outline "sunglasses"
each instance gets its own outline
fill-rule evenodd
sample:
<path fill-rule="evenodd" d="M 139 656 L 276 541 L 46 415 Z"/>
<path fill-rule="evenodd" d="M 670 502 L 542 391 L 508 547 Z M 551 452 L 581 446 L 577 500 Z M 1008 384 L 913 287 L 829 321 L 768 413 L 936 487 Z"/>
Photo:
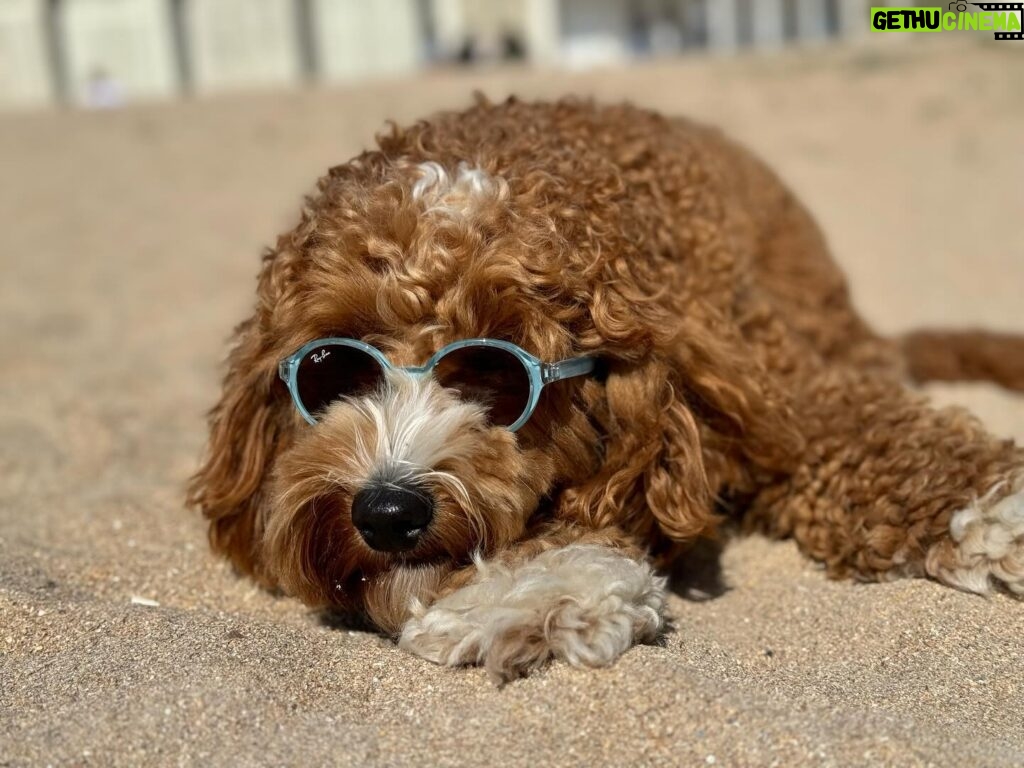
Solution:
<path fill-rule="evenodd" d="M 432 376 L 441 386 L 455 391 L 464 399 L 482 404 L 492 424 L 515 431 L 524 425 L 536 408 L 543 387 L 553 382 L 590 373 L 595 367 L 595 358 L 581 357 L 546 364 L 513 343 L 483 338 L 456 341 L 441 348 L 421 367 L 395 367 L 380 350 L 360 340 L 341 338 L 327 338 L 311 341 L 280 362 L 278 374 L 285 383 L 298 410 L 309 424 L 317 424 L 318 415 L 335 401 L 368 395 L 382 388 L 388 371 L 399 370 L 415 377 Z"/>

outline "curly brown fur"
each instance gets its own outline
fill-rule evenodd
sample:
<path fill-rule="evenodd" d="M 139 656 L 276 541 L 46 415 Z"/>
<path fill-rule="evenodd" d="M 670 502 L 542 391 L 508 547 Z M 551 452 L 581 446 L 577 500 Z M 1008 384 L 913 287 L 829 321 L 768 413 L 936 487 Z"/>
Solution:
<path fill-rule="evenodd" d="M 1024 337 L 975 330 L 971 331 L 915 331 L 902 338 L 903 350 L 908 362 L 911 376 L 918 381 L 992 381 L 1012 391 L 1024 392 Z"/>
<path fill-rule="evenodd" d="M 616 631 L 635 641 L 650 635 L 644 606 L 661 605 L 642 582 L 644 552 L 663 565 L 699 537 L 712 535 L 724 509 L 744 515 L 749 526 L 794 539 L 833 574 L 872 580 L 922 573 L 964 588 L 987 591 L 995 581 L 1022 590 L 1024 513 L 1016 508 L 1024 478 L 1024 451 L 989 436 L 967 413 L 935 410 L 903 386 L 909 372 L 901 344 L 874 335 L 851 306 L 846 284 L 808 213 L 764 165 L 712 129 L 625 106 L 605 108 L 575 101 L 533 105 L 511 100 L 445 115 L 379 136 L 379 147 L 329 171 L 303 209 L 301 222 L 264 256 L 255 315 L 238 328 L 220 403 L 212 410 L 209 452 L 191 487 L 190 499 L 210 519 L 211 544 L 244 572 L 315 605 L 363 613 L 414 651 L 448 663 L 485 663 L 500 676 L 530 668 L 554 653 L 581 663 L 608 663 L 623 650 Z M 354 337 L 376 345 L 398 365 L 419 365 L 446 342 L 481 336 L 510 340 L 547 362 L 587 354 L 601 359 L 602 375 L 550 385 L 530 421 L 517 434 L 489 426 L 479 412 L 465 411 L 434 466 L 420 468 L 438 510 L 431 528 L 414 550 L 398 555 L 374 551 L 359 537 L 349 517 L 352 498 L 369 471 L 352 447 L 381 429 L 356 403 L 337 402 L 316 427 L 302 421 L 277 375 L 277 362 L 308 341 L 329 336 Z M 536 581 L 536 563 L 554 549 L 585 560 L 598 551 L 618 552 L 626 594 L 597 593 L 560 560 L 549 566 L 566 599 L 604 621 L 566 617 Z M 415 394 L 433 414 L 456 409 L 452 394 L 431 385 Z M 538 605 L 503 604 L 503 585 L 532 583 Z M 483 613 L 459 598 L 482 590 L 501 607 Z M 1001 549 L 980 544 L 1001 535 Z"/>

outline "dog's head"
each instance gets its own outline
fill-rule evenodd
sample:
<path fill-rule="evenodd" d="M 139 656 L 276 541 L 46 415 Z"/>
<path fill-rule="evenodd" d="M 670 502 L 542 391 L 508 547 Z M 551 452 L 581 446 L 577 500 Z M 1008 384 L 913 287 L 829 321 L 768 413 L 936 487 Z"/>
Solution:
<path fill-rule="evenodd" d="M 476 551 L 493 552 L 523 537 L 539 517 L 562 517 L 593 526 L 617 524 L 640 536 L 687 540 L 712 522 L 706 454 L 719 435 L 732 436 L 757 422 L 750 405 L 760 393 L 744 390 L 737 359 L 700 328 L 700 310 L 681 320 L 675 298 L 664 298 L 676 280 L 650 258 L 622 177 L 615 165 L 580 145 L 568 154 L 537 135 L 528 143 L 508 132 L 519 120 L 483 106 L 460 119 L 383 136 L 380 148 L 330 172 L 304 210 L 301 223 L 264 258 L 255 315 L 238 328 L 221 400 L 212 413 L 208 459 L 192 481 L 191 497 L 211 521 L 211 542 L 240 568 L 315 605 L 364 610 L 383 628 L 396 629 L 411 597 L 428 593 Z M 561 380 L 545 387 L 530 419 L 514 433 L 491 422 L 488 400 L 444 387 L 436 378 L 392 371 L 368 391 L 328 403 L 312 425 L 299 414 L 278 374 L 280 361 L 313 339 L 353 338 L 378 348 L 396 368 L 422 366 L 436 351 L 457 340 L 483 337 L 506 340 L 548 363 L 588 354 L 602 361 L 598 375 Z M 469 362 L 460 376 L 469 382 L 481 374 Z M 547 154 L 547 163 L 532 159 L 525 148 Z M 503 130 L 480 131 L 481 120 L 502 126 Z"/>

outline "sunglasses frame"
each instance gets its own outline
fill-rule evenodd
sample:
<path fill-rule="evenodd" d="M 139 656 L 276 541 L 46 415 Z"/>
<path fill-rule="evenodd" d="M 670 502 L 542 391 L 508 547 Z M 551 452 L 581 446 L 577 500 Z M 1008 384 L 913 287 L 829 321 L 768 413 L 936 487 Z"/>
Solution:
<path fill-rule="evenodd" d="M 438 362 L 448 354 L 462 348 L 474 346 L 497 348 L 513 354 L 523 365 L 528 375 L 530 386 L 530 393 L 527 405 L 520 417 L 511 425 L 504 428 L 514 432 L 523 426 L 532 415 L 539 401 L 541 392 L 546 385 L 558 381 L 591 373 L 596 365 L 596 359 L 592 357 L 569 358 L 555 363 L 546 363 L 511 342 L 486 338 L 464 339 L 447 344 L 434 353 L 423 366 L 402 367 L 393 365 L 383 352 L 371 345 L 356 339 L 336 337 L 327 337 L 313 340 L 305 344 L 293 353 L 279 362 L 278 375 L 286 384 L 293 402 L 300 413 L 309 424 L 314 425 L 318 422 L 305 408 L 298 390 L 298 369 L 303 358 L 312 350 L 321 346 L 344 346 L 357 349 L 371 356 L 381 365 L 382 371 L 401 371 L 416 378 L 429 376 Z"/>

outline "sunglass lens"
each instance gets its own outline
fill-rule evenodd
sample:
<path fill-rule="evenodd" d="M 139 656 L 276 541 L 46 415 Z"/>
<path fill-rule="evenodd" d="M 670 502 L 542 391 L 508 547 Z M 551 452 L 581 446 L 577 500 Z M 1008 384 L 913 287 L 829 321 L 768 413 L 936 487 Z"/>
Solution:
<path fill-rule="evenodd" d="M 383 377 L 383 371 L 380 364 L 372 355 L 357 348 L 343 345 L 329 344 L 310 350 L 300 361 L 297 373 L 297 386 L 299 395 L 306 410 L 315 417 L 336 400 L 368 394 L 378 387 Z"/>
<path fill-rule="evenodd" d="M 463 347 L 450 352 L 438 362 L 433 371 L 434 377 L 443 386 L 457 391 L 463 399 L 478 402 L 487 409 L 491 423 L 497 426 L 510 427 L 525 413 L 530 400 L 531 386 L 528 371 L 520 359 L 505 349 L 480 345 Z"/>

